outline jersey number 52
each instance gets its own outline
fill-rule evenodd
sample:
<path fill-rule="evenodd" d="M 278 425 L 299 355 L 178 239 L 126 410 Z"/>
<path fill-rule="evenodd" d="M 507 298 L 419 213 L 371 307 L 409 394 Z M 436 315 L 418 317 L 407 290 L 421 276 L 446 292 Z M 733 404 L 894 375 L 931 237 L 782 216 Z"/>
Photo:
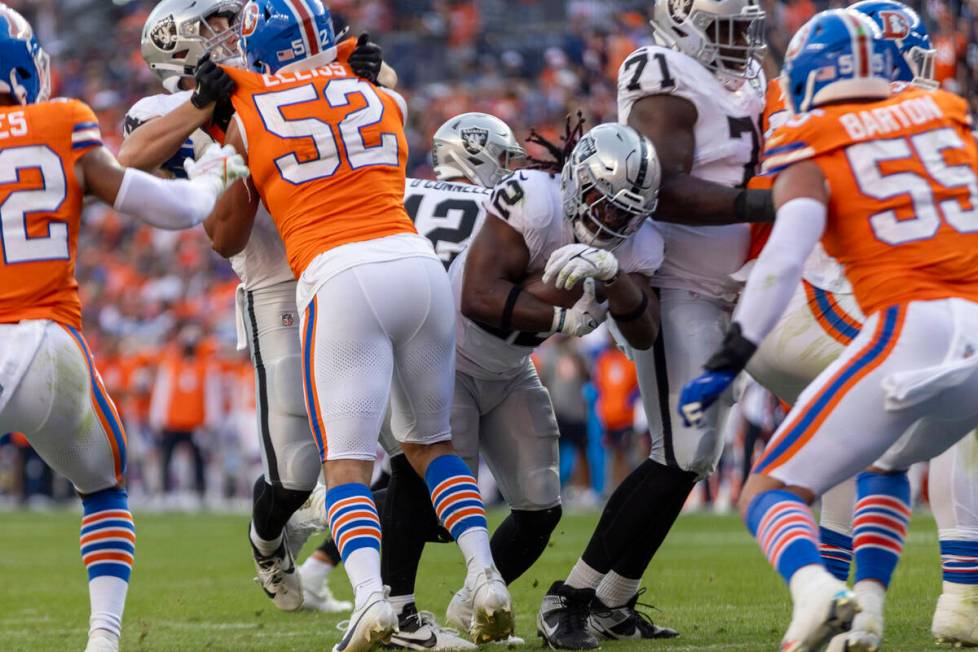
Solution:
<path fill-rule="evenodd" d="M 312 139 L 318 158 L 301 162 L 295 152 L 277 158 L 275 162 L 283 178 L 293 184 L 329 177 L 336 173 L 341 163 L 341 156 L 331 124 L 317 118 L 287 119 L 281 111 L 285 107 L 320 101 L 319 93 L 315 85 L 310 84 L 286 90 L 255 95 L 255 104 L 268 132 L 285 139 Z M 362 130 L 382 121 L 385 105 L 373 87 L 361 79 L 331 79 L 324 88 L 323 95 L 330 108 L 349 106 L 351 96 L 360 95 L 367 105 L 348 114 L 336 125 L 348 165 L 353 169 L 371 166 L 397 166 L 399 162 L 397 136 L 393 133 L 381 133 L 380 144 L 370 147 L 365 144 Z"/>
<path fill-rule="evenodd" d="M 9 192 L 0 207 L 0 243 L 5 264 L 10 264 L 69 259 L 68 225 L 62 221 L 48 220 L 47 236 L 31 236 L 28 232 L 28 217 L 57 212 L 67 197 L 67 182 L 61 158 L 51 149 L 43 144 L 8 148 L 0 150 L 0 194 L 4 191 L 4 186 L 10 184 L 21 184 L 25 182 L 23 175 L 28 170 L 35 170 L 40 174 L 39 187 L 31 189 L 20 189 Z"/>

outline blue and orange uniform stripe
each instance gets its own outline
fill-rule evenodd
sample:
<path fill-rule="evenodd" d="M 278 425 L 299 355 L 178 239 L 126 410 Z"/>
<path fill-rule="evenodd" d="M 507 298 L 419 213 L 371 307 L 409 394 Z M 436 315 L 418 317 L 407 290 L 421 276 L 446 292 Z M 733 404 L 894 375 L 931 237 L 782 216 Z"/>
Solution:
<path fill-rule="evenodd" d="M 322 413 L 319 405 L 318 394 L 315 377 L 315 337 L 318 314 L 318 304 L 315 296 L 306 309 L 305 318 L 305 326 L 302 338 L 302 359 L 304 396 L 310 427 L 318 447 L 321 460 L 325 464 L 328 449 L 325 437 L 326 429 L 322 419 Z"/>
<path fill-rule="evenodd" d="M 834 295 L 803 281 L 804 288 L 811 313 L 824 331 L 834 339 L 844 345 L 851 343 L 862 329 L 862 323 L 840 307 Z"/>
<path fill-rule="evenodd" d="M 840 368 L 822 387 L 820 391 L 804 406 L 800 408 L 790 422 L 781 428 L 779 437 L 773 440 L 755 466 L 753 472 L 760 474 L 769 473 L 789 460 L 809 441 L 825 420 L 853 387 L 867 375 L 883 363 L 898 340 L 906 315 L 906 305 L 890 306 L 881 312 L 872 339 Z"/>
<path fill-rule="evenodd" d="M 107 435 L 109 445 L 113 456 L 115 477 L 117 482 L 121 483 L 125 474 L 126 464 L 127 437 L 120 417 L 114 404 L 104 386 L 94 364 L 94 360 L 87 344 L 80 331 L 71 326 L 58 323 L 75 342 L 81 351 L 89 371 L 93 407 L 102 426 Z"/>

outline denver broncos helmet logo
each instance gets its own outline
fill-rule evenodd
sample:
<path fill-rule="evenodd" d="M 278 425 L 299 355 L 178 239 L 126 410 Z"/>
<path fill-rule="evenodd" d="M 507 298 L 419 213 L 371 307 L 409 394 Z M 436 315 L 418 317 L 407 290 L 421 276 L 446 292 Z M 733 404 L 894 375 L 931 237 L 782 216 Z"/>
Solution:
<path fill-rule="evenodd" d="M 241 37 L 248 37 L 255 33 L 258 24 L 259 12 L 259 6 L 254 2 L 249 2 L 241 12 Z"/>
<path fill-rule="evenodd" d="M 895 11 L 880 11 L 879 14 L 882 24 L 883 37 L 887 39 L 902 39 L 910 35 L 911 27 L 907 18 L 903 13 Z"/>

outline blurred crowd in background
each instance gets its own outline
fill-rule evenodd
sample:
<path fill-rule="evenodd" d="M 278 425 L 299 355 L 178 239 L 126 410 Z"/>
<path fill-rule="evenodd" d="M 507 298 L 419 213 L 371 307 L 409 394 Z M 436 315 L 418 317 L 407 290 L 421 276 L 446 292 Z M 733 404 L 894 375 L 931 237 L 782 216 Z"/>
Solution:
<path fill-rule="evenodd" d="M 126 422 L 129 438 L 130 492 L 135 500 L 166 507 L 244 504 L 260 466 L 254 408 L 254 377 L 246 352 L 236 350 L 234 295 L 237 279 L 226 262 L 211 251 L 202 229 L 177 234 L 140 227 L 101 204 L 88 206 L 79 243 L 78 269 L 85 329 L 105 381 Z M 329 9 L 357 32 L 370 32 L 400 76 L 399 89 L 409 101 L 409 176 L 431 178 L 430 144 L 433 131 L 451 116 L 468 111 L 487 111 L 507 121 L 522 140 L 533 129 L 552 139 L 562 132 L 565 116 L 581 110 L 591 125 L 616 120 L 616 70 L 632 50 L 650 40 L 649 0 L 328 0 Z M 551 340 L 535 358 L 553 399 L 562 433 L 561 475 L 569 505 L 597 506 L 627 472 L 648 455 L 649 437 L 633 367 L 601 331 L 583 341 Z M 149 0 L 5 0 L 29 19 L 52 58 L 55 95 L 77 97 L 89 103 L 99 116 L 104 142 L 117 149 L 125 113 L 139 98 L 163 91 L 139 54 L 140 33 L 153 2 Z M 978 0 L 908 1 L 925 18 L 937 50 L 936 74 L 942 85 L 969 98 L 978 113 Z M 724 509 L 735 495 L 754 446 L 761 445 L 783 412 L 775 399 L 757 387 L 747 390 L 728 427 L 729 452 L 719 473 L 696 499 Z M 72 496 L 69 486 L 49 472 L 21 439 L 0 437 L 0 501 L 40 504 Z M 776 75 L 789 37 L 818 10 L 849 4 L 839 0 L 761 0 L 768 14 L 768 74 Z"/>

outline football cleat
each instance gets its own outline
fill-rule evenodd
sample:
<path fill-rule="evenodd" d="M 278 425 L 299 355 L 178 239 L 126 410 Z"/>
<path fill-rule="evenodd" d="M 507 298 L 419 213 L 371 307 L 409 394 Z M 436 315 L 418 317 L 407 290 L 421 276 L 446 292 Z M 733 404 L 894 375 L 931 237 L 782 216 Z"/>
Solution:
<path fill-rule="evenodd" d="M 475 575 L 474 585 L 470 589 L 472 600 L 472 614 L 469 632 L 471 639 L 478 644 L 507 639 L 514 631 L 514 618 L 511 597 L 505 583 L 495 568 L 489 567 Z"/>
<path fill-rule="evenodd" d="M 321 483 L 317 483 L 317 485 L 302 506 L 294 512 L 287 522 L 285 528 L 285 532 L 293 558 L 298 558 L 302 548 L 310 537 L 316 534 L 327 531 L 327 525 L 325 521 L 325 486 Z"/>
<path fill-rule="evenodd" d="M 958 646 L 978 646 L 978 586 L 960 585 L 952 585 L 956 587 L 966 587 L 967 593 L 950 593 L 946 590 L 939 597 L 932 623 L 932 633 L 938 642 L 952 644 Z M 946 589 L 950 583 L 945 583 Z"/>
<path fill-rule="evenodd" d="M 378 591 L 371 594 L 360 608 L 354 610 L 349 620 L 339 623 L 337 627 L 346 631 L 341 641 L 332 648 L 332 652 L 369 652 L 390 641 L 398 631 L 398 617 L 388 599 L 388 590 L 385 586 L 384 591 Z"/>
<path fill-rule="evenodd" d="M 249 543 L 251 544 L 257 576 L 255 580 L 262 588 L 266 594 L 281 611 L 294 611 L 300 609 L 303 604 L 303 593 L 300 576 L 297 572 L 293 557 L 288 545 L 287 537 L 283 533 L 283 540 L 276 552 L 269 556 L 265 556 L 260 553 L 251 541 L 249 523 Z"/>
<path fill-rule="evenodd" d="M 781 645 L 781 652 L 814 652 L 820 650 L 836 635 L 850 630 L 854 619 L 860 608 L 855 594 L 842 582 L 833 577 L 820 566 L 805 567 L 797 572 L 791 582 L 791 592 L 794 603 L 792 619 Z"/>
<path fill-rule="evenodd" d="M 467 587 L 463 585 L 453 596 L 446 610 L 446 623 L 451 627 L 463 632 L 468 632 L 471 626 L 473 612 L 472 597 Z"/>
<path fill-rule="evenodd" d="M 328 613 L 343 613 L 350 612 L 353 607 L 353 603 L 349 601 L 336 599 L 325 580 L 319 588 L 307 586 L 303 579 L 303 609 Z"/>
<path fill-rule="evenodd" d="M 588 628 L 588 619 L 595 594 L 594 589 L 577 589 L 566 585 L 561 581 L 555 581 L 543 598 L 537 619 L 537 633 L 551 649 L 587 650 L 599 648 L 599 642 Z"/>
<path fill-rule="evenodd" d="M 637 611 L 638 598 L 647 590 L 643 588 L 634 595 L 625 605 L 618 607 L 609 607 L 596 597 L 593 601 L 588 620 L 589 629 L 598 637 L 614 640 L 663 639 L 679 637 L 679 633 L 674 629 L 656 626 L 648 614 Z M 644 604 L 641 606 L 652 607 Z"/>
<path fill-rule="evenodd" d="M 476 650 L 477 646 L 460 636 L 456 630 L 442 627 L 437 623 L 434 616 L 431 612 L 423 611 L 419 612 L 413 602 L 404 606 L 398 618 L 398 631 L 385 646 L 392 649 L 433 650 Z"/>
<path fill-rule="evenodd" d="M 103 629 L 96 629 L 89 637 L 85 652 L 119 652 L 119 637 Z"/>

